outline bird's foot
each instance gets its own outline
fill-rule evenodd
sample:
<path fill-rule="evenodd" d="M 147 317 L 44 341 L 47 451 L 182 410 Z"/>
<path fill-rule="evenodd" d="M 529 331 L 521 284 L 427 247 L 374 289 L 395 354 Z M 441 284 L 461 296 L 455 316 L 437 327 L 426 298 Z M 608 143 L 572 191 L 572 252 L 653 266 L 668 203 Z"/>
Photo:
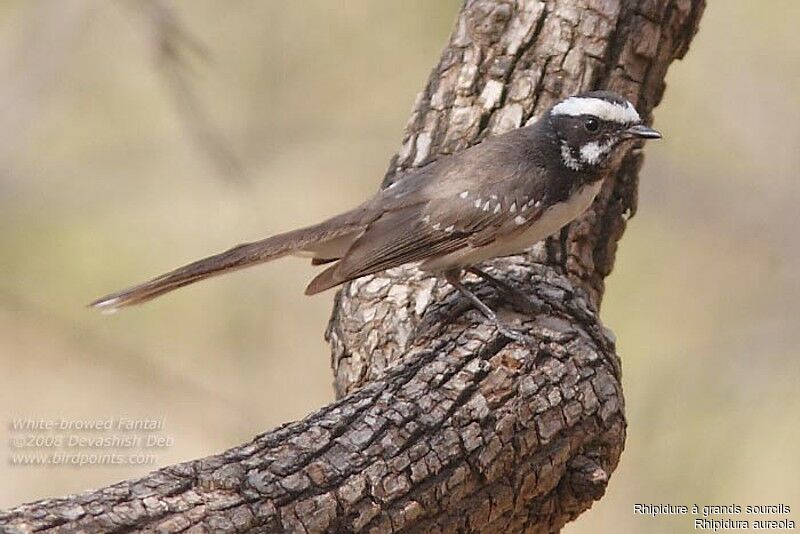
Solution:
<path fill-rule="evenodd" d="M 478 268 L 472 267 L 466 270 L 487 282 L 506 298 L 524 310 L 532 314 L 537 314 L 547 310 L 547 305 L 543 301 L 535 300 L 524 294 L 518 289 Z"/>
<path fill-rule="evenodd" d="M 452 285 L 474 305 L 496 328 L 498 332 L 508 339 L 533 348 L 537 346 L 534 338 L 505 325 L 500 321 L 495 312 L 478 297 L 461 283 L 457 272 L 447 272 L 446 277 L 447 281 Z"/>
<path fill-rule="evenodd" d="M 496 317 L 493 322 L 499 333 L 510 340 L 529 347 L 536 348 L 537 344 L 534 338 L 520 331 L 505 325 L 499 320 Z"/>

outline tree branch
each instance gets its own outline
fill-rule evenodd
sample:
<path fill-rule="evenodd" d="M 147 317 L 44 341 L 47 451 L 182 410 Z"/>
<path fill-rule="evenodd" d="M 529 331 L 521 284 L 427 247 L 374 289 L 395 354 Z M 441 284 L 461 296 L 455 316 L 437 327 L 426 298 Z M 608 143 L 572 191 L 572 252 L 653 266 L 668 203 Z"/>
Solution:
<path fill-rule="evenodd" d="M 605 276 L 611 271 L 617 242 L 636 207 L 637 177 L 642 155 L 634 151 L 606 184 L 588 214 L 526 255 L 492 261 L 494 271 L 546 309 L 533 315 L 524 303 L 502 303 L 492 289 L 473 280 L 474 289 L 536 340 L 531 348 L 510 343 L 449 287 L 407 266 L 355 281 L 340 291 L 328 331 L 338 401 L 301 420 L 260 435 L 251 442 L 217 455 L 165 468 L 145 476 L 91 492 L 19 506 L 0 515 L 0 526 L 12 532 L 235 532 L 464 531 L 487 532 L 556 532 L 602 496 L 624 446 L 625 422 L 619 363 L 612 338 L 597 316 Z M 548 1 L 469 0 L 461 11 L 452 37 L 416 104 L 400 152 L 392 161 L 385 183 L 390 183 L 402 171 L 479 142 L 483 137 L 522 125 L 561 97 L 593 87 L 608 87 L 630 98 L 646 117 L 662 97 L 667 66 L 686 52 L 703 10 L 703 0 L 635 1 L 590 0 Z"/>

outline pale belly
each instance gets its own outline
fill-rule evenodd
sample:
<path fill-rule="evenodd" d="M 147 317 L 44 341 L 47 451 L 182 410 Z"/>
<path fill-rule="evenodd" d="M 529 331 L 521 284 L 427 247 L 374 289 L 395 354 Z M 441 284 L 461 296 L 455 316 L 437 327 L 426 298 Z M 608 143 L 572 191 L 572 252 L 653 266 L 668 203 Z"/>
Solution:
<path fill-rule="evenodd" d="M 466 248 L 444 256 L 427 260 L 420 265 L 421 269 L 431 271 L 440 271 L 458 267 L 464 267 L 476 264 L 492 258 L 506 256 L 521 253 L 536 243 L 555 233 L 581 215 L 591 204 L 602 186 L 602 179 L 592 184 L 586 185 L 568 201 L 553 206 L 543 213 L 539 220 L 534 223 L 524 231 L 506 239 L 498 239 L 486 246 L 477 248 Z"/>

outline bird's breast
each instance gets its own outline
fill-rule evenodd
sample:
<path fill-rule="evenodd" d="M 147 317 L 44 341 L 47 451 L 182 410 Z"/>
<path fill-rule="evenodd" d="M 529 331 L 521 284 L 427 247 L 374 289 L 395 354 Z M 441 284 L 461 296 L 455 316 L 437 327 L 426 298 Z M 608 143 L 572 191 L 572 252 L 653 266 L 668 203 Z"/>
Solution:
<path fill-rule="evenodd" d="M 424 270 L 435 271 L 441 271 L 459 267 L 465 267 L 479 263 L 492 258 L 506 256 L 521 253 L 536 243 L 553 234 L 580 216 L 591 204 L 602 186 L 602 180 L 583 186 L 568 197 L 565 201 L 555 204 L 544 210 L 539 218 L 534 221 L 522 231 L 512 231 L 501 235 L 486 245 L 479 247 L 467 247 L 449 254 L 427 260 L 419 266 Z"/>
<path fill-rule="evenodd" d="M 543 211 L 542 215 L 522 232 L 515 235 L 510 235 L 505 240 L 502 236 L 494 242 L 505 253 L 497 255 L 508 255 L 521 252 L 556 232 L 577 218 L 588 209 L 602 186 L 602 180 L 593 183 L 586 184 L 568 197 L 565 201 L 554 204 Z"/>

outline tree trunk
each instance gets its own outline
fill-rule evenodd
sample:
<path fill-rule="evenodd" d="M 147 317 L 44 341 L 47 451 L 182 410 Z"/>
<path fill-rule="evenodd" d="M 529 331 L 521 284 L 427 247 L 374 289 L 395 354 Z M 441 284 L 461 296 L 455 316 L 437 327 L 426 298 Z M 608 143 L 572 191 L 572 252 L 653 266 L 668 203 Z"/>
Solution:
<path fill-rule="evenodd" d="M 161 469 L 140 478 L 78 495 L 35 502 L 0 513 L 0 527 L 10 532 L 317 532 L 384 531 L 557 532 L 602 496 L 623 449 L 626 429 L 619 363 L 611 333 L 602 326 L 597 312 L 626 220 L 635 213 L 640 152 L 630 153 L 615 176 L 608 179 L 589 213 L 525 255 L 491 261 L 489 269 L 545 307 L 534 315 L 523 303 L 503 302 L 491 288 L 470 280 L 476 291 L 535 339 L 534 347 L 508 342 L 448 285 L 407 266 L 351 282 L 339 293 L 328 331 L 338 401 L 301 420 L 280 427 L 221 454 Z M 384 185 L 401 172 L 531 121 L 559 98 L 595 87 L 609 88 L 631 99 L 647 118 L 665 90 L 664 77 L 670 63 L 685 54 L 703 12 L 704 0 L 468 0 L 439 62 L 416 103 L 399 154 L 393 158 Z"/>

